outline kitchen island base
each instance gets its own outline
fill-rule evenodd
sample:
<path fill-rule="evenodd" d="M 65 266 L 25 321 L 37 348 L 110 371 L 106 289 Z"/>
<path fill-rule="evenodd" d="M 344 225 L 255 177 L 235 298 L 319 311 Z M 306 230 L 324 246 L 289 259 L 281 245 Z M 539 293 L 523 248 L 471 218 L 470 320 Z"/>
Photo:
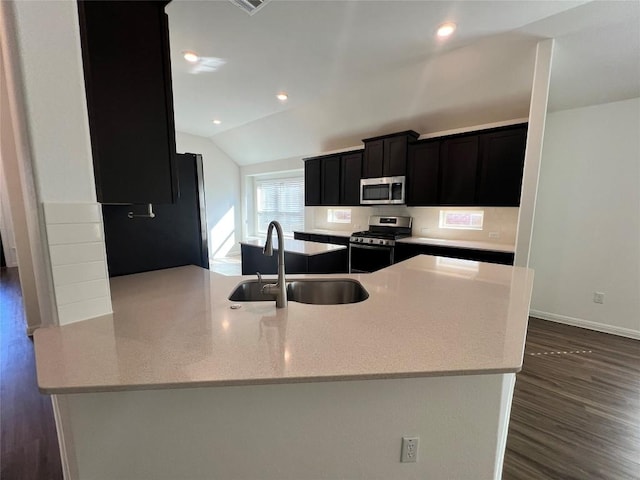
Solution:
<path fill-rule="evenodd" d="M 67 394 L 54 395 L 54 406 L 65 422 L 58 421 L 67 479 L 155 479 L 262 479 L 425 479 L 500 479 L 515 373 L 498 374 L 384 379 L 304 383 Z M 402 436 L 420 437 L 418 461 L 414 463 L 399 463 Z"/>

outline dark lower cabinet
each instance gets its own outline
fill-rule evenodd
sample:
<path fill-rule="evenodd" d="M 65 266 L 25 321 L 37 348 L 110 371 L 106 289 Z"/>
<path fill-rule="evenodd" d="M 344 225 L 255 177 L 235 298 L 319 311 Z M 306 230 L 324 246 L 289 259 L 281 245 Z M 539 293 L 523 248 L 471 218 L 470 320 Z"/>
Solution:
<path fill-rule="evenodd" d="M 285 251 L 285 274 L 317 274 L 346 273 L 348 270 L 348 254 L 347 249 L 343 249 L 316 255 L 304 255 Z M 277 251 L 274 250 L 274 256 L 265 256 L 262 251 L 262 247 L 251 245 L 241 244 L 242 266 L 242 275 L 255 275 L 257 271 L 263 274 L 277 274 Z"/>
<path fill-rule="evenodd" d="M 316 242 L 321 243 L 327 243 L 331 244 L 349 246 L 349 237 L 340 236 L 334 235 L 328 235 L 318 234 L 303 232 L 294 232 L 294 239 L 299 240 Z"/>
<path fill-rule="evenodd" d="M 409 244 L 398 242 L 395 248 L 395 261 L 399 262 L 421 254 L 447 257 L 484 262 L 508 265 L 513 265 L 514 257 L 513 253 L 451 247 Z"/>
<path fill-rule="evenodd" d="M 168 25 L 168 19 L 164 11 L 165 1 L 79 1 L 78 6 L 81 42 L 91 142 L 98 202 L 105 204 L 163 204 L 175 202 L 178 194 L 175 160 L 176 152 Z"/>
<path fill-rule="evenodd" d="M 145 209 L 137 205 L 102 205 L 108 268 L 110 277 L 187 265 L 197 265 L 208 269 L 207 231 L 201 156 L 192 154 L 179 154 L 177 158 L 178 175 L 180 194 L 176 202 L 172 204 L 154 205 L 155 218 L 129 218 L 127 213 L 144 214 Z"/>

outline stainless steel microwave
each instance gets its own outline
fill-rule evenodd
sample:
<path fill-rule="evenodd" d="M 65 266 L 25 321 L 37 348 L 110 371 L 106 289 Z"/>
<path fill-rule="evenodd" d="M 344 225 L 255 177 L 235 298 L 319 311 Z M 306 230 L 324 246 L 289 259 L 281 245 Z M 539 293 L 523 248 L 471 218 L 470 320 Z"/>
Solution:
<path fill-rule="evenodd" d="M 406 176 L 397 176 L 395 177 L 369 178 L 360 180 L 360 204 L 405 204 L 405 192 Z"/>

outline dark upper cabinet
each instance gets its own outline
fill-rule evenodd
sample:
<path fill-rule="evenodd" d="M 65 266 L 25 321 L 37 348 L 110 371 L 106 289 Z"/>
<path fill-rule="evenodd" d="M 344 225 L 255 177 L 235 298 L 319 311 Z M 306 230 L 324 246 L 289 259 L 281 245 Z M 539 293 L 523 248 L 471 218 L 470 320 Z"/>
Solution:
<path fill-rule="evenodd" d="M 407 192 L 406 201 L 407 205 L 418 206 L 429 206 L 438 205 L 439 199 L 439 187 L 440 150 L 441 142 L 438 140 L 428 140 L 409 145 L 408 150 L 407 173 Z"/>
<path fill-rule="evenodd" d="M 478 164 L 479 140 L 478 135 L 465 135 L 444 140 L 441 145 L 441 160 L 440 164 L 441 178 L 439 201 L 440 205 L 455 206 L 466 206 L 475 205 Z"/>
<path fill-rule="evenodd" d="M 406 204 L 412 206 L 519 206 L 526 144 L 527 123 L 485 130 L 417 141 L 418 133 L 408 132 L 365 140 L 365 150 L 311 158 L 305 160 L 305 204 L 309 206 L 316 205 L 331 205 L 359 206 L 360 178 L 407 175 Z"/>
<path fill-rule="evenodd" d="M 346 206 L 359 206 L 360 202 L 360 181 L 362 173 L 362 152 L 357 152 L 348 154 L 342 155 L 341 160 L 341 187 L 340 204 Z"/>
<path fill-rule="evenodd" d="M 365 146 L 362 169 L 362 178 L 374 178 L 383 177 L 384 143 L 382 139 L 365 142 Z"/>
<path fill-rule="evenodd" d="M 480 172 L 477 197 L 476 203 L 481 206 L 519 206 L 523 173 L 527 131 L 527 125 L 520 125 L 515 128 L 483 134 L 480 137 Z"/>
<path fill-rule="evenodd" d="M 406 175 L 407 152 L 409 143 L 416 140 L 419 136 L 418 132 L 411 131 L 407 131 L 389 135 L 362 140 L 365 145 L 362 170 L 362 178 L 371 178 L 397 176 L 402 176 Z"/>
<path fill-rule="evenodd" d="M 169 50 L 168 20 L 163 8 L 167 2 L 143 1 L 116 2 L 112 1 L 78 1 L 78 7 L 84 72 L 94 168 L 98 201 L 102 203 L 173 203 L 177 197 L 176 150 Z"/>
<path fill-rule="evenodd" d="M 321 169 L 322 158 L 311 158 L 304 161 L 305 183 L 305 206 L 317 206 L 322 205 L 321 195 L 322 191 L 321 186 L 322 182 Z"/>
<path fill-rule="evenodd" d="M 362 160 L 362 151 L 357 151 L 344 154 L 336 154 L 310 158 L 304 160 L 305 168 L 305 206 L 359 206 L 359 189 Z"/>
<path fill-rule="evenodd" d="M 321 185 L 322 189 L 321 200 L 323 205 L 340 205 L 340 183 L 341 173 L 340 156 L 337 155 L 324 158 L 321 165 L 322 177 Z"/>

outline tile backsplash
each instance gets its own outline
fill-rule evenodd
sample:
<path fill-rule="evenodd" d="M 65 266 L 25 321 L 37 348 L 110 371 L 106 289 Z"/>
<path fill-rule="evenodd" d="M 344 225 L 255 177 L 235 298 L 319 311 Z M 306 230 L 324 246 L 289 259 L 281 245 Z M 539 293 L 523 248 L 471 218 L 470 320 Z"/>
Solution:
<path fill-rule="evenodd" d="M 112 311 L 101 210 L 99 203 L 44 203 L 44 208 L 47 239 L 52 266 L 54 289 L 60 325 L 71 323 L 111 313 Z"/>
<path fill-rule="evenodd" d="M 413 217 L 413 236 L 457 240 L 465 240 L 489 242 L 499 244 L 515 245 L 519 209 L 515 207 L 418 207 L 396 206 L 376 206 L 372 207 L 342 207 L 351 209 L 351 224 L 331 223 L 327 221 L 327 212 L 330 207 L 305 207 L 309 210 L 306 216 L 310 223 L 306 229 L 318 229 L 340 231 L 355 231 L 367 229 L 369 215 L 400 215 Z M 469 230 L 443 229 L 439 228 L 439 213 L 441 209 L 452 210 L 484 210 L 484 224 L 482 230 Z"/>

